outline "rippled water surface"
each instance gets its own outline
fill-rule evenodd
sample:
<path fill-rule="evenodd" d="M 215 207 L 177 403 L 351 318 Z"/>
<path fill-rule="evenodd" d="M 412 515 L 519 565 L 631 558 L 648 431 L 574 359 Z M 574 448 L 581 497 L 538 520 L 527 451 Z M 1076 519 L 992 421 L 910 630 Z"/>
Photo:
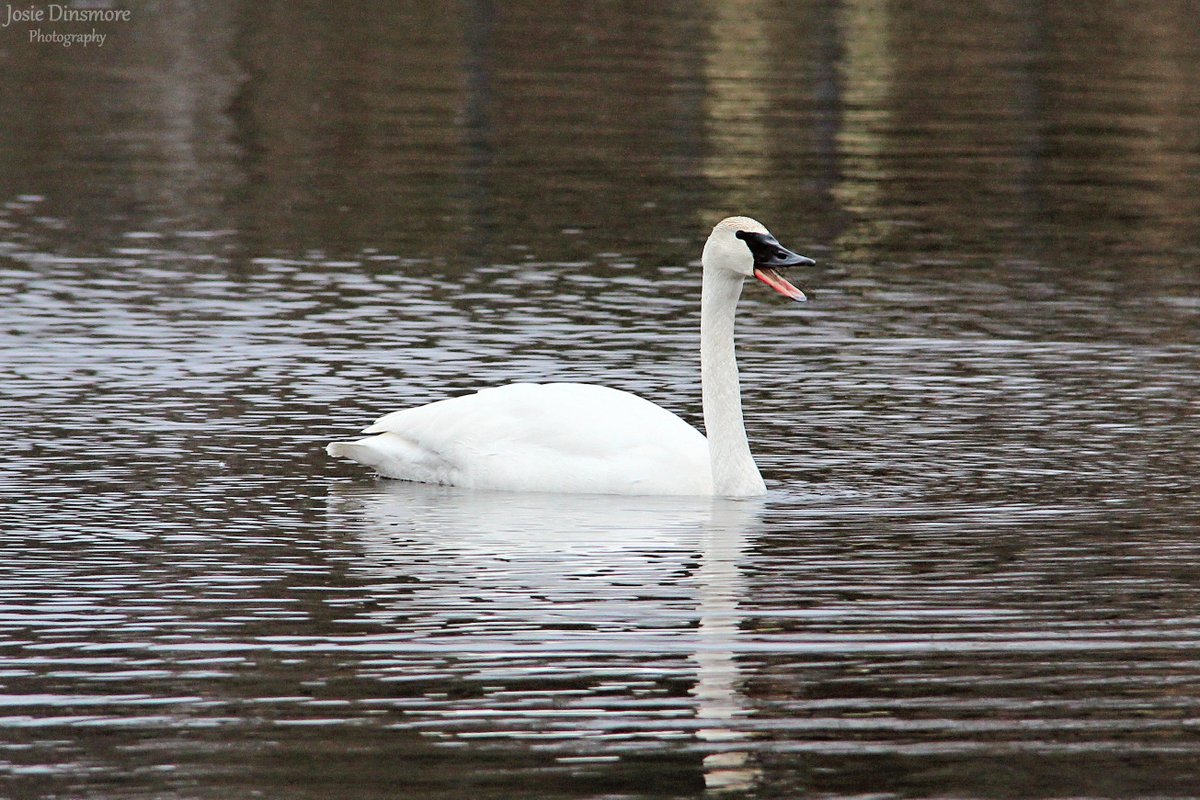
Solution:
<path fill-rule="evenodd" d="M 29 43 L 27 24 L 0 29 L 0 436 L 0 794 L 16 797 L 1067 797 L 1195 797 L 1200 783 L 1200 35 L 1187 5 L 1105 2 L 1084 12 L 1048 3 L 712 3 L 688 5 L 466 3 L 441 17 L 416 4 L 377 9 L 228 3 L 138 6 L 100 48 Z M 802 307 L 748 285 L 738 323 L 747 426 L 771 494 L 750 502 L 483 493 L 382 481 L 322 451 L 385 411 L 509 380 L 593 380 L 640 393 L 698 424 L 698 252 L 710 225 L 728 213 L 750 213 L 819 265 L 798 277 L 816 296 Z"/>

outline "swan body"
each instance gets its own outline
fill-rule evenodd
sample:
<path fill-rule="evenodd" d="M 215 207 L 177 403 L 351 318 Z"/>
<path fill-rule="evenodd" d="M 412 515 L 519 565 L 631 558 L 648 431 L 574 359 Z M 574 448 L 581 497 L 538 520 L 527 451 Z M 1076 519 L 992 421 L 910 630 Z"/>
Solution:
<path fill-rule="evenodd" d="M 711 478 L 707 440 L 699 431 L 665 409 L 634 394 L 602 386 L 577 383 L 514 383 L 391 413 L 364 430 L 372 437 L 352 443 L 332 443 L 328 452 L 367 464 L 386 477 L 483 489 L 583 493 L 613 493 L 613 487 L 624 487 L 623 493 L 665 495 L 711 495 Z"/>
<path fill-rule="evenodd" d="M 514 383 L 387 414 L 365 429 L 366 439 L 328 444 L 328 454 L 354 460 L 389 478 L 483 489 L 600 494 L 758 496 L 767 490 L 749 449 L 742 417 L 739 381 L 734 353 L 733 321 L 744 278 L 753 276 L 785 296 L 802 301 L 805 296 L 778 273 L 777 268 L 814 262 L 782 247 L 761 224 L 747 217 L 730 217 L 717 224 L 704 247 L 701 313 L 701 371 L 706 437 L 678 416 L 634 394 L 602 386 L 576 383 Z"/>

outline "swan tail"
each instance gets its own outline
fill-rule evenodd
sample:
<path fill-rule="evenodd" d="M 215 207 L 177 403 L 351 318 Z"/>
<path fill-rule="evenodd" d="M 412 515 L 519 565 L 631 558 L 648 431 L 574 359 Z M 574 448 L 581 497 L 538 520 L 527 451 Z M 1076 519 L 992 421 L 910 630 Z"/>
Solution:
<path fill-rule="evenodd" d="M 452 476 L 451 465 L 438 454 L 401 435 L 388 432 L 350 442 L 333 442 L 326 446 L 326 452 L 333 457 L 345 458 L 374 469 L 383 477 L 429 483 L 450 483 Z"/>
<path fill-rule="evenodd" d="M 359 442 L 332 442 L 326 446 L 327 455 L 352 460 L 370 466 L 373 458 L 373 451 L 367 446 Z"/>

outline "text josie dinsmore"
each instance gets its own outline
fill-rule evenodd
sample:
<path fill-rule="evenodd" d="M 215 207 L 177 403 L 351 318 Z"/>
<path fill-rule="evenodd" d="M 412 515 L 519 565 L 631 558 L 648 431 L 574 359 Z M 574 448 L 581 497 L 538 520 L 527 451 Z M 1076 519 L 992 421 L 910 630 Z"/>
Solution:
<path fill-rule="evenodd" d="M 34 5 L 18 7 L 8 4 L 0 15 L 0 27 L 8 27 L 15 22 L 129 22 L 131 15 L 130 9 L 96 8 L 77 8 L 60 4 Z"/>

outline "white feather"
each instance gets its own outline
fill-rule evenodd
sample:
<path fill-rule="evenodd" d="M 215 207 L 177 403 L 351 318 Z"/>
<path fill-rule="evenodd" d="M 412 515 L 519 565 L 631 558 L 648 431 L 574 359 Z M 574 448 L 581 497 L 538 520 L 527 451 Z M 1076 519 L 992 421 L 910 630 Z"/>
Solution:
<path fill-rule="evenodd" d="M 327 447 L 329 454 L 347 457 L 374 468 L 385 477 L 477 488 L 530 491 L 641 494 L 703 495 L 712 493 L 708 446 L 704 436 L 677 416 L 636 395 L 603 386 L 573 383 L 514 383 L 387 414 L 363 431 L 373 436 L 351 443 L 335 442 Z"/>

